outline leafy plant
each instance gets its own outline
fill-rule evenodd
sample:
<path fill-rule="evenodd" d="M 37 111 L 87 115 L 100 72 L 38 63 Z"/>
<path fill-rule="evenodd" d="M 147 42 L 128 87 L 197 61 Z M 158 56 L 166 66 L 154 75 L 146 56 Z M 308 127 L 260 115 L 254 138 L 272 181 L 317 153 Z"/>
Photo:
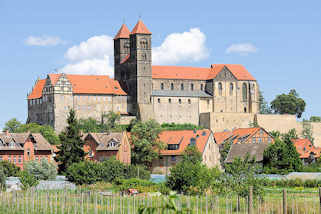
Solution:
<path fill-rule="evenodd" d="M 38 161 L 30 161 L 24 164 L 24 170 L 33 175 L 39 180 L 46 180 L 55 179 L 57 175 L 57 166 L 53 163 L 49 162 L 46 158 L 42 158 L 40 162 Z"/>
<path fill-rule="evenodd" d="M 88 184 L 93 184 L 97 182 L 102 180 L 101 175 L 102 171 L 102 164 L 91 161 L 83 161 L 81 162 L 75 163 L 73 164 L 67 169 L 66 174 L 67 179 L 77 185 Z"/>
<path fill-rule="evenodd" d="M 20 168 L 14 164 L 8 161 L 0 161 L 0 167 L 2 167 L 5 175 L 7 177 L 14 177 L 18 176 L 19 172 L 20 172 Z"/>
<path fill-rule="evenodd" d="M 4 172 L 4 170 L 2 166 L 0 166 L 0 193 L 1 191 L 6 189 L 6 176 Z"/>
<path fill-rule="evenodd" d="M 124 164 L 112 157 L 112 158 L 109 159 L 102 162 L 102 168 L 101 177 L 103 181 L 112 182 L 113 182 L 120 179 L 124 179 L 125 177 L 126 167 Z"/>
<path fill-rule="evenodd" d="M 39 182 L 38 181 L 34 175 L 30 174 L 26 171 L 21 171 L 20 175 L 19 176 L 23 191 L 24 190 L 26 190 L 32 187 L 37 186 Z"/>

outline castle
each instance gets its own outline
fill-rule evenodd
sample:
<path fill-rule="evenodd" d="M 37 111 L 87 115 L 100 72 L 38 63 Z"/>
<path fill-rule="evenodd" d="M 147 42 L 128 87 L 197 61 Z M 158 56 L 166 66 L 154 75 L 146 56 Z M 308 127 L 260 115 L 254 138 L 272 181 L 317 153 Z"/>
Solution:
<path fill-rule="evenodd" d="M 158 66 L 152 65 L 152 34 L 140 19 L 131 32 L 124 23 L 114 38 L 114 80 L 106 76 L 58 74 L 49 74 L 46 78 L 37 81 L 28 97 L 28 122 L 34 122 L 53 126 L 57 131 L 61 131 L 66 125 L 66 118 L 71 107 L 75 110 L 79 118 L 86 118 L 91 117 L 101 121 L 102 115 L 110 111 L 119 112 L 124 118 L 134 116 L 142 120 L 154 119 L 161 123 L 187 123 L 200 124 L 201 114 L 216 113 L 256 114 L 259 110 L 259 87 L 257 81 L 242 65 L 228 64 L 213 64 L 207 68 L 172 66 Z"/>

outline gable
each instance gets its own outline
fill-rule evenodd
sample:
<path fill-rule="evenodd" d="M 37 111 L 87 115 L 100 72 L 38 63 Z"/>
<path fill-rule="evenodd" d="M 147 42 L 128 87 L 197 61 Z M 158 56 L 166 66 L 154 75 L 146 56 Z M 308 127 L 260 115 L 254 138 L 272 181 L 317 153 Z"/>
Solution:
<path fill-rule="evenodd" d="M 218 73 L 214 79 L 214 80 L 223 81 L 235 81 L 237 80 L 233 73 L 225 66 L 224 66 L 222 70 Z"/>

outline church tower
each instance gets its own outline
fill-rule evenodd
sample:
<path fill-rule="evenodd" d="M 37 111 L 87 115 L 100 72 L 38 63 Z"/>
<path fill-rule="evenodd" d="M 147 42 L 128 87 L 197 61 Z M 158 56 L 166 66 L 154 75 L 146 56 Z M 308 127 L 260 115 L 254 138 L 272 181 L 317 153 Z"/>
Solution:
<path fill-rule="evenodd" d="M 152 97 L 151 99 L 152 91 L 152 59 L 151 36 L 152 34 L 141 20 L 139 20 L 136 25 L 133 29 L 130 35 L 130 61 L 133 63 L 131 67 L 133 69 L 130 71 L 132 74 L 134 87 L 129 90 L 133 90 L 133 97 L 136 103 L 135 107 L 138 118 L 144 121 L 153 118 Z"/>
<path fill-rule="evenodd" d="M 114 62 L 115 72 L 114 77 L 115 75 L 115 80 L 121 81 L 121 74 L 120 63 L 129 55 L 130 51 L 130 32 L 128 28 L 125 24 L 123 24 L 117 34 L 114 39 Z"/>

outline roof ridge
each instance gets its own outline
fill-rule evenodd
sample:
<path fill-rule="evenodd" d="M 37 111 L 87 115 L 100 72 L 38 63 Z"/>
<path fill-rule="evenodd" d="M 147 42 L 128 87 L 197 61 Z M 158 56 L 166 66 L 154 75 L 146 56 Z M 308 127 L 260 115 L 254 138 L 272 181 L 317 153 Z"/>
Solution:
<path fill-rule="evenodd" d="M 145 25 L 142 21 L 142 20 L 139 19 L 137 23 L 133 29 L 131 33 L 132 34 L 152 34 Z"/>

